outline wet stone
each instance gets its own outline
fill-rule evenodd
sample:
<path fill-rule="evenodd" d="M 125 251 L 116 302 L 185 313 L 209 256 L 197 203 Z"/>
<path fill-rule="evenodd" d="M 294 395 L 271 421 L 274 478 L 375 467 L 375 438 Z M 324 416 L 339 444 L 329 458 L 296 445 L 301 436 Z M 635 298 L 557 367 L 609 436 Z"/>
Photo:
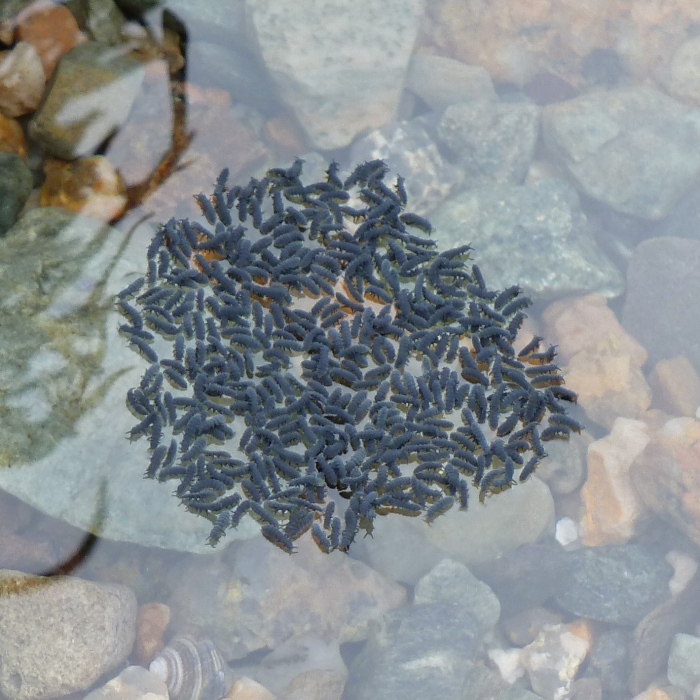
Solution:
<path fill-rule="evenodd" d="M 440 141 L 456 159 L 464 173 L 466 188 L 523 183 L 534 155 L 539 133 L 539 107 L 525 102 L 517 103 L 477 100 L 452 105 L 447 108 L 441 118 L 437 130 Z"/>
<path fill-rule="evenodd" d="M 506 280 L 517 279 L 524 288 L 541 299 L 595 291 L 607 296 L 616 296 L 622 291 L 624 282 L 620 273 L 597 246 L 575 190 L 565 181 L 553 178 L 530 186 L 516 185 L 482 188 L 457 194 L 430 216 L 435 229 L 434 237 L 440 247 L 449 247 L 463 241 L 465 229 L 470 231 L 470 240 L 477 250 L 484 269 L 496 285 L 507 285 Z"/>
<path fill-rule="evenodd" d="M 124 405 L 125 393 L 145 368 L 117 336 L 117 315 L 99 294 L 118 257 L 123 253 L 120 263 L 128 266 L 129 253 L 122 250 L 125 234 L 89 217 L 76 216 L 58 208 L 42 207 L 27 213 L 0 241 L 0 277 L 11 294 L 0 295 L 3 330 L 0 341 L 0 381 L 5 390 L 0 403 L 5 417 L 0 424 L 0 487 L 47 513 L 87 531 L 98 527 L 100 536 L 155 546 L 204 551 L 210 524 L 201 524 L 177 505 L 169 490 L 143 480 L 143 463 L 149 461 L 145 444 L 130 445 L 125 437 L 134 419 Z M 148 244 L 142 232 L 129 239 L 140 261 Z M 128 498 L 111 498 L 103 520 L 97 515 L 106 489 L 108 493 L 130 494 Z M 245 535 L 245 523 L 237 536 Z M 123 277 L 115 283 L 122 287 Z"/>
<path fill-rule="evenodd" d="M 299 552 L 293 557 L 288 557 L 259 536 L 238 544 L 232 565 L 216 557 L 204 569 L 198 560 L 173 572 L 173 592 L 169 603 L 173 613 L 172 632 L 180 632 L 192 625 L 208 630 L 209 636 L 227 659 L 238 659 L 266 647 L 274 650 L 289 638 L 307 633 L 344 643 L 361 641 L 367 638 L 372 622 L 394 608 L 406 604 L 405 588 L 387 580 L 364 564 L 337 552 L 325 556 L 310 539 L 298 539 Z"/>
<path fill-rule="evenodd" d="M 39 55 L 47 80 L 51 77 L 59 60 L 72 49 L 86 40 L 85 36 L 81 32 L 74 17 L 67 7 L 60 5 L 53 5 L 41 6 L 37 5 L 37 9 L 21 14 L 19 19 L 16 33 L 19 40 L 27 42 L 33 45 Z"/>
<path fill-rule="evenodd" d="M 692 693 L 700 682 L 700 637 L 678 632 L 674 637 L 670 652 L 668 664 L 668 677 L 670 682 L 681 687 L 688 693 Z"/>
<path fill-rule="evenodd" d="M 91 41 L 76 47 L 64 56 L 56 70 L 54 77 L 42 106 L 30 123 L 30 133 L 51 155 L 69 160 L 82 156 L 92 155 L 107 137 L 111 135 L 127 118 L 144 76 L 144 68 L 140 61 L 120 50 Z"/>
<path fill-rule="evenodd" d="M 33 46 L 26 42 L 19 42 L 9 51 L 0 56 L 0 110 L 6 117 L 19 117 L 33 112 L 40 103 L 46 82 L 46 78 L 38 54 Z"/>
<path fill-rule="evenodd" d="M 668 583 L 673 572 L 670 565 L 653 557 L 640 545 L 622 545 L 590 548 L 565 553 L 566 575 L 555 597 L 557 604 L 573 615 L 585 617 L 595 620 L 628 626 L 636 624 L 650 611 L 669 597 Z"/>
<path fill-rule="evenodd" d="M 552 598 L 565 582 L 566 561 L 563 550 L 554 543 L 529 544 L 498 559 L 487 565 L 476 569 L 480 580 L 486 583 L 500 600 L 502 617 L 508 617 L 545 603 Z"/>
<path fill-rule="evenodd" d="M 700 297 L 700 242 L 683 238 L 666 237 L 647 240 L 637 247 L 630 261 L 627 273 L 627 293 L 622 315 L 622 324 L 646 349 L 652 362 L 677 356 L 681 348 L 696 370 L 700 372 L 700 305 L 693 302 Z"/>
<path fill-rule="evenodd" d="M 471 100 L 496 100 L 496 93 L 490 76 L 483 67 L 466 64 L 448 57 L 414 52 L 406 79 L 406 88 L 412 91 L 424 101 L 436 112 L 440 112 L 450 105 Z"/>
<path fill-rule="evenodd" d="M 375 629 L 371 638 L 352 664 L 345 697 L 349 700 L 360 700 L 369 696 L 379 700 L 393 700 L 400 697 L 406 700 L 423 700 L 428 697 L 456 700 L 462 697 L 461 691 L 470 670 L 470 662 L 473 658 L 480 640 L 478 624 L 461 604 L 437 604 L 413 605 L 387 614 Z"/>
<path fill-rule="evenodd" d="M 4 235 L 16 222 L 20 212 L 31 192 L 33 183 L 33 178 L 30 170 L 21 158 L 13 153 L 0 153 L 0 236 Z"/>
<path fill-rule="evenodd" d="M 42 578 L 6 570 L 0 573 L 0 691 L 11 700 L 41 700 L 86 690 L 102 676 L 126 660 L 134 641 L 136 612 L 136 600 L 132 591 L 124 586 L 98 584 L 71 577 Z"/>
<path fill-rule="evenodd" d="M 165 682 L 141 666 L 128 666 L 115 677 L 100 687 L 85 695 L 84 700 L 168 700 L 168 690 Z"/>
<path fill-rule="evenodd" d="M 107 222 L 119 218 L 124 212 L 127 202 L 126 188 L 120 174 L 104 156 L 94 156 L 67 163 L 60 161 L 45 161 L 44 168 L 46 177 L 40 192 L 40 205 L 61 207 L 72 212 Z"/>
<path fill-rule="evenodd" d="M 482 634 L 486 635 L 491 631 L 498 621 L 500 614 L 500 603 L 491 589 L 472 574 L 466 566 L 449 559 L 444 559 L 419 581 L 414 592 L 414 604 L 445 603 L 461 603 L 465 608 L 478 621 Z"/>
<path fill-rule="evenodd" d="M 424 7 L 424 0 L 363 0 L 347 5 L 311 0 L 285 0 L 271 4 L 247 0 L 246 7 L 262 58 L 279 91 L 281 98 L 306 131 L 312 146 L 320 150 L 331 150 L 348 146 L 358 135 L 386 124 L 393 116 L 400 100 L 405 76 L 419 29 Z M 322 27 L 312 42 L 308 40 L 308 26 Z M 353 26 L 352 37 L 347 31 Z"/>
<path fill-rule="evenodd" d="M 542 125 L 544 140 L 549 149 L 566 167 L 583 193 L 612 207 L 620 212 L 656 221 L 667 215 L 678 200 L 695 181 L 700 170 L 700 113 L 649 87 L 636 87 L 609 91 L 605 90 L 595 91 L 569 101 L 545 107 L 542 114 Z"/>

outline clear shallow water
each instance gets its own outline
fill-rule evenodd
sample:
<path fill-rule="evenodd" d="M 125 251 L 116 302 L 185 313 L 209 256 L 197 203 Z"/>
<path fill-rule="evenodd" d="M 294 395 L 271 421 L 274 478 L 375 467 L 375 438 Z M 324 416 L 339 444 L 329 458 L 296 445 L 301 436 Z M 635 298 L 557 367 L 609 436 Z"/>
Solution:
<path fill-rule="evenodd" d="M 61 565 L 85 542 L 85 560 L 71 563 L 70 574 L 100 581 L 126 583 L 141 602 L 161 601 L 170 604 L 175 618 L 170 631 L 185 631 L 193 625 L 215 639 L 229 660 L 240 660 L 246 653 L 279 646 L 304 628 L 305 614 L 318 620 L 314 629 L 341 643 L 346 661 L 359 654 L 345 697 L 364 697 L 363 674 L 390 697 L 391 683 L 385 687 L 376 678 L 391 678 L 401 664 L 421 658 L 421 649 L 457 648 L 456 661 L 491 659 L 485 663 L 493 670 L 507 667 L 496 650 L 525 647 L 530 641 L 512 632 L 514 614 L 535 610 L 540 603 L 553 615 L 552 623 L 576 624 L 601 614 L 577 601 L 560 601 L 562 592 L 555 587 L 528 600 L 524 587 L 499 587 L 496 560 L 506 560 L 517 545 L 552 542 L 556 520 L 567 515 L 575 525 L 582 515 L 578 485 L 560 489 L 551 475 L 489 499 L 481 508 L 476 497 L 467 513 L 428 527 L 425 523 L 393 516 L 379 520 L 373 536 L 355 544 L 348 555 L 387 578 L 377 583 L 368 595 L 372 602 L 353 632 L 352 615 L 333 623 L 334 597 L 318 595 L 304 569 L 332 577 L 344 565 L 338 552 L 322 561 L 306 551 L 290 563 L 258 537 L 258 544 L 238 542 L 213 554 L 205 547 L 209 524 L 186 512 L 171 495 L 172 485 L 141 480 L 149 456 L 144 441 L 130 443 L 125 436 L 134 418 L 122 408 L 126 389 L 136 384 L 143 369 L 116 333 L 117 315 L 111 310 L 111 296 L 144 271 L 145 252 L 156 223 L 176 215 L 196 215 L 195 192 L 210 191 L 221 166 L 235 169 L 238 182 L 271 166 L 290 164 L 296 154 L 306 158 L 308 169 L 320 172 L 331 157 L 348 166 L 370 155 L 398 159 L 431 220 L 436 201 L 490 188 L 495 199 L 513 206 L 501 187 L 567 173 L 556 159 L 551 145 L 538 140 L 519 175 L 490 171 L 481 161 L 483 179 L 466 187 L 464 163 L 433 134 L 443 108 L 432 105 L 424 82 L 421 95 L 401 89 L 400 61 L 388 49 L 375 52 L 365 66 L 353 64 L 345 91 L 357 91 L 357 110 L 362 115 L 346 114 L 350 106 L 327 87 L 329 77 L 316 65 L 330 35 L 309 34 L 307 42 L 319 41 L 316 54 L 299 38 L 270 41 L 276 23 L 264 15 L 255 15 L 259 36 L 227 30 L 229 17 L 177 13 L 189 31 L 184 79 L 187 109 L 169 104 L 167 89 L 155 79 L 133 107 L 144 112 L 122 127 L 105 151 L 115 164 L 122 165 L 127 183 L 137 188 L 147 163 L 154 167 L 164 156 L 163 126 L 170 123 L 175 134 L 187 133 L 193 138 L 176 169 L 108 232 L 95 225 L 64 229 L 56 247 L 41 248 L 41 268 L 17 271 L 17 278 L 37 280 L 36 287 L 6 285 L 7 340 L 5 382 L 13 399 L 6 402 L 4 487 L 59 517 L 58 521 L 29 509 L 8 495 L 8 543 L 17 537 L 15 559 L 9 553 L 7 567 L 43 573 Z M 555 56 L 530 39 L 532 26 L 512 26 L 497 38 L 529 60 L 484 60 L 503 103 L 513 99 L 539 102 L 572 98 L 569 88 L 583 94 L 602 87 L 575 69 L 573 55 L 589 56 L 582 46 Z M 617 254 L 618 275 L 641 240 L 663 232 L 663 220 L 679 216 L 680 206 L 657 221 L 635 219 L 635 210 L 619 214 L 626 227 L 614 224 L 608 205 L 589 198 L 583 175 L 567 177 L 583 197 L 569 212 L 586 212 L 604 250 Z M 476 602 L 456 610 L 432 609 L 432 616 L 418 605 L 454 605 L 454 592 L 420 598 L 414 590 L 416 583 L 446 556 L 471 568 L 492 590 L 468 589 Z M 669 549 L 697 558 L 696 546 L 677 529 L 651 519 L 628 539 L 643 543 L 659 568 L 658 581 L 646 593 L 651 611 L 670 571 L 663 562 Z M 435 235 L 449 231 L 451 244 L 470 243 L 487 254 L 489 221 L 470 216 L 484 201 L 466 197 Z M 513 259 L 534 266 L 553 243 L 534 234 L 532 226 L 519 230 L 518 246 L 501 255 L 499 274 L 513 274 Z M 578 290 L 609 293 L 609 285 L 561 287 L 545 274 L 532 284 L 535 323 L 548 303 Z M 372 67 L 385 60 L 397 97 L 395 110 L 384 104 L 381 119 L 366 107 L 382 80 L 371 81 Z M 375 638 L 365 647 L 367 620 L 397 606 L 392 629 L 416 629 L 412 648 L 404 631 L 389 636 L 389 651 Z M 498 613 L 459 638 L 446 622 L 483 605 L 501 607 L 501 627 L 495 626 Z M 586 276 L 592 261 L 576 249 L 577 236 L 592 238 L 588 225 L 569 229 L 567 239 L 555 239 L 564 262 L 573 257 Z M 295 51 L 285 69 L 299 68 L 298 85 L 289 77 L 291 88 L 273 87 L 265 65 L 280 69 L 279 45 Z M 241 608 L 229 608 L 215 595 L 198 597 L 198 569 L 209 571 L 209 586 L 216 582 L 242 599 Z M 442 683 L 458 698 L 468 678 L 440 670 L 420 677 L 427 694 Z M 591 645 L 621 629 L 629 635 L 647 611 L 641 602 L 636 616 L 621 620 L 604 617 Z M 408 56 L 413 46 L 409 19 L 377 25 Z M 586 441 L 556 451 L 559 471 L 581 470 Z M 614 90 L 641 83 L 641 63 L 627 53 Z M 246 621 L 255 630 L 247 638 L 239 627 L 215 623 L 242 610 L 261 605 L 264 621 L 252 614 Z M 423 142 L 396 139 L 395 118 L 426 128 Z M 526 674 L 503 696 L 533 686 L 545 698 L 556 684 L 548 678 L 533 681 Z M 609 431 L 618 404 L 610 405 L 599 425 L 582 415 L 592 437 L 603 438 Z M 557 554 L 545 550 L 532 554 L 521 574 L 536 582 L 537 556 L 555 568 Z M 386 130 L 367 140 L 346 136 L 364 118 Z M 606 688 L 618 688 L 616 697 L 633 697 L 625 682 L 631 673 L 629 665 L 617 669 L 616 685 L 608 678 Z M 578 678 L 602 677 L 590 651 L 579 668 Z M 289 594 L 292 602 L 278 603 L 286 588 L 280 584 L 292 572 L 302 580 Z M 551 230 L 553 209 L 546 199 L 542 212 L 532 218 Z M 362 52 L 350 42 L 337 46 L 337 56 L 355 58 Z M 254 592 L 264 581 L 276 594 L 254 604 Z M 227 81 L 219 69 L 225 55 L 228 65 L 245 67 Z M 442 18 L 447 45 L 460 16 Z M 334 599 L 359 606 L 362 594 L 350 590 Z M 622 606 L 614 595 L 615 583 L 600 591 L 613 608 Z M 641 652 L 623 635 L 612 647 Z M 326 118 L 304 122 L 310 110 L 303 97 Z M 531 68 L 540 59 L 544 66 L 565 65 L 558 71 Z M 161 30 L 158 12 L 149 15 L 151 29 Z M 644 19 L 638 19 L 639 44 L 645 42 Z M 86 529 L 110 537 L 86 541 Z M 428 634 L 431 618 L 446 632 Z M 692 337 L 677 350 L 692 355 Z M 552 575 L 550 580 L 571 585 L 571 577 Z M 554 34 L 565 21 L 550 16 Z M 32 318 L 30 324 L 18 322 L 18 310 Z M 498 50 L 497 42 L 482 36 L 485 46 Z M 693 232 L 676 223 L 676 229 L 691 239 Z M 609 302 L 612 309 L 620 310 L 620 295 Z M 392 581 L 406 586 L 405 599 Z M 377 671 L 366 657 L 380 658 Z M 164 548 L 207 553 L 179 554 Z M 269 623 L 276 613 L 287 622 Z M 150 547 L 112 541 L 127 539 Z M 654 394 L 655 407 L 660 405 L 659 392 Z"/>

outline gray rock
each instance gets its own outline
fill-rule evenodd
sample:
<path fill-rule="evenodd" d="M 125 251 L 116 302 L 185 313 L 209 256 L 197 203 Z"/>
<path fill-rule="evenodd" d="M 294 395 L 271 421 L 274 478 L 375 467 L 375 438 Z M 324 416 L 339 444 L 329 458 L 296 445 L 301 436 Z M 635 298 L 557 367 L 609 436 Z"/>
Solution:
<path fill-rule="evenodd" d="M 419 30 L 425 0 L 358 0 L 352 3 L 340 3 L 330 0 L 280 0 L 270 3 L 247 0 L 246 7 L 265 64 L 278 88 L 280 95 L 306 133 L 313 148 L 328 150 L 346 147 L 359 134 L 383 126 L 393 117 L 400 100 L 408 65 Z"/>
<path fill-rule="evenodd" d="M 487 584 L 500 601 L 502 617 L 507 618 L 544 604 L 555 595 L 564 582 L 566 565 L 563 550 L 555 542 L 548 542 L 527 544 L 492 561 L 477 569 L 479 579 Z"/>
<path fill-rule="evenodd" d="M 491 632 L 498 621 L 500 614 L 500 604 L 498 598 L 488 586 L 473 575 L 467 567 L 460 563 L 449 559 L 444 559 L 419 581 L 414 592 L 414 603 L 418 605 L 433 603 L 450 603 L 461 604 L 478 622 L 482 636 Z"/>
<path fill-rule="evenodd" d="M 454 508 L 433 522 L 427 530 L 426 539 L 432 547 L 439 549 L 448 557 L 469 566 L 490 562 L 523 545 L 535 542 L 546 532 L 553 532 L 554 522 L 554 505 L 549 488 L 534 476 L 515 487 L 486 500 L 484 504 L 479 503 L 477 489 L 471 489 L 469 510 L 463 511 Z"/>
<path fill-rule="evenodd" d="M 524 180 L 534 155 L 539 133 L 539 106 L 525 102 L 496 102 L 488 100 L 479 100 L 450 105 L 444 112 L 438 128 L 438 137 L 444 145 L 455 157 L 465 175 L 465 186 L 472 187 L 511 184 L 521 184 Z"/>
<path fill-rule="evenodd" d="M 477 663 L 469 667 L 460 700 L 483 700 L 487 698 L 495 700 L 541 700 L 541 696 L 517 685 L 510 685 L 498 672 Z"/>
<path fill-rule="evenodd" d="M 135 636 L 137 602 L 133 592 L 127 586 L 99 584 L 71 577 L 42 578 L 6 570 L 0 573 L 0 692 L 12 700 L 43 700 L 86 690 L 102 676 L 125 661 L 131 650 Z"/>
<path fill-rule="evenodd" d="M 504 288 L 516 283 L 539 300 L 571 294 L 600 293 L 609 297 L 619 296 L 624 286 L 622 275 L 599 249 L 593 237 L 574 188 L 565 181 L 555 178 L 538 182 L 531 186 L 515 185 L 479 189 L 455 195 L 436 211 L 431 218 L 434 228 L 433 236 L 442 250 L 469 243 L 475 248 L 475 259 L 492 288 Z"/>
<path fill-rule="evenodd" d="M 61 59 L 50 83 L 44 101 L 30 123 L 29 133 L 48 152 L 57 157 L 70 160 L 94 154 L 103 141 L 125 122 L 144 77 L 145 69 L 142 63 L 126 53 L 124 47 L 114 48 L 95 42 L 88 42 L 75 47 Z"/>
<path fill-rule="evenodd" d="M 557 605 L 573 615 L 615 624 L 630 626 L 636 624 L 650 611 L 669 597 L 668 583 L 673 573 L 669 564 L 652 556 L 640 545 L 621 545 L 596 547 L 566 552 L 567 574 L 556 596 Z"/>
<path fill-rule="evenodd" d="M 700 638 L 684 633 L 677 633 L 673 640 L 668 661 L 668 678 L 671 683 L 684 689 L 688 694 L 692 694 L 700 682 Z"/>
<path fill-rule="evenodd" d="M 700 296 L 700 241 L 671 237 L 649 239 L 637 247 L 627 269 L 627 293 L 622 315 L 622 324 L 647 350 L 651 362 L 684 354 L 700 371 L 700 306 L 696 301 Z"/>
<path fill-rule="evenodd" d="M 546 106 L 542 113 L 542 127 L 544 139 L 548 147 L 561 161 L 574 179 L 581 191 L 621 212 L 655 220 L 667 215 L 675 203 L 695 181 L 700 171 L 700 111 L 690 108 L 651 88 L 641 87 L 607 91 L 592 92 L 567 102 Z"/>
<path fill-rule="evenodd" d="M 284 690 L 295 677 L 317 671 L 325 671 L 333 673 L 337 679 L 341 688 L 347 679 L 348 671 L 342 658 L 337 640 L 327 641 L 310 633 L 292 637 L 250 667 L 236 666 L 237 674 L 244 675 L 256 680 L 278 696 L 288 697 Z"/>
<path fill-rule="evenodd" d="M 423 700 L 427 698 L 440 698 L 444 700 L 458 700 L 480 640 L 478 624 L 461 604 L 437 604 L 413 605 L 388 613 L 376 627 L 371 638 L 352 664 L 350 677 L 344 697 L 348 700 L 363 700 L 371 696 L 374 700 Z"/>
<path fill-rule="evenodd" d="M 117 331 L 121 317 L 113 310 L 111 294 L 123 288 L 141 272 L 151 230 L 147 225 L 136 231 L 122 252 L 126 235 L 97 221 L 52 208 L 40 208 L 25 215 L 0 242 L 0 277 L 8 294 L 0 295 L 3 332 L 0 338 L 0 383 L 4 389 L 0 402 L 5 418 L 0 423 L 0 468 L 0 482 L 0 486 L 43 512 L 110 539 L 198 552 L 211 551 L 205 542 L 212 524 L 187 512 L 172 495 L 173 487 L 142 478 L 149 461 L 147 441 L 128 442 L 126 434 L 136 421 L 125 405 L 126 391 L 137 384 L 147 364 L 129 348 Z M 260 530 L 255 524 L 244 522 L 228 539 L 248 537 Z M 99 298 L 105 279 L 111 274 L 104 297 Z"/>
<path fill-rule="evenodd" d="M 20 212 L 31 192 L 33 183 L 32 173 L 22 159 L 13 153 L 0 153 L 0 236 L 5 234 L 15 223 Z"/>
<path fill-rule="evenodd" d="M 366 565 L 336 550 L 327 555 L 320 551 L 308 536 L 296 540 L 298 550 L 292 557 L 275 548 L 260 535 L 230 549 L 219 557 L 214 557 L 204 566 L 193 558 L 173 572 L 172 596 L 168 602 L 173 613 L 170 629 L 174 632 L 185 633 L 194 626 L 205 631 L 227 660 L 242 659 L 252 652 L 277 648 L 290 638 L 307 634 L 344 643 L 361 641 L 367 638 L 371 623 L 388 611 L 405 603 L 406 593 L 404 588 L 385 579 Z"/>
<path fill-rule="evenodd" d="M 371 568 L 391 580 L 412 586 L 443 559 L 447 556 L 428 539 L 429 531 L 421 519 L 390 515 L 375 520 L 372 538 L 357 538 L 352 547 L 353 556 L 368 564 Z M 410 542 L 411 556 L 406 556 L 406 548 Z"/>
<path fill-rule="evenodd" d="M 406 80 L 406 88 L 421 98 L 436 112 L 440 112 L 450 105 L 460 102 L 472 100 L 484 100 L 495 101 L 497 97 L 490 75 L 483 67 L 466 64 L 448 57 L 418 53 L 412 57 Z"/>

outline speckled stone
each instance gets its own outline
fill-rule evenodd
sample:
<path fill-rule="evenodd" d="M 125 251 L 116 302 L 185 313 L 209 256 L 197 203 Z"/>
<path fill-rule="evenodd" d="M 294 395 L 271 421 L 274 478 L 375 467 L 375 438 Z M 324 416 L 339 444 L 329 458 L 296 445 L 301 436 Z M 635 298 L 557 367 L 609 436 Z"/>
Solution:
<path fill-rule="evenodd" d="M 405 76 L 418 32 L 425 4 L 423 0 L 358 0 L 352 3 L 339 4 L 332 0 L 279 0 L 273 4 L 247 0 L 246 7 L 264 63 L 277 86 L 281 97 L 305 130 L 313 147 L 323 150 L 342 148 L 350 144 L 358 134 L 381 127 L 393 117 L 401 96 Z"/>
<path fill-rule="evenodd" d="M 544 140 L 550 150 L 565 166 L 582 192 L 620 212 L 656 221 L 667 215 L 686 190 L 690 188 L 700 172 L 700 111 L 692 109 L 647 86 L 609 91 L 594 91 L 573 100 L 544 107 L 542 114 L 542 129 Z"/>
<path fill-rule="evenodd" d="M 461 604 L 442 604 L 410 605 L 387 614 L 374 629 L 371 637 L 351 666 L 351 680 L 346 689 L 345 700 L 361 700 L 370 696 L 376 700 L 423 700 L 427 698 L 459 698 L 470 668 L 469 662 L 475 655 L 479 642 L 478 624 Z"/>
<path fill-rule="evenodd" d="M 134 641 L 137 603 L 133 591 L 121 585 L 98 584 L 71 577 L 42 578 L 7 570 L 0 572 L 0 691 L 11 700 L 41 700 L 86 690 L 102 676 L 126 660 Z"/>
<path fill-rule="evenodd" d="M 573 615 L 620 625 L 633 625 L 640 621 L 646 614 L 669 597 L 668 583 L 673 573 L 671 567 L 665 561 L 657 559 L 640 545 L 622 545 L 590 548 L 566 552 L 567 574 L 555 598 L 558 605 Z"/>
<path fill-rule="evenodd" d="M 449 559 L 444 559 L 419 581 L 414 592 L 414 604 L 447 603 L 462 604 L 466 609 L 477 620 L 484 635 L 492 631 L 500 616 L 500 604 L 497 597 L 487 585 L 474 576 L 466 566 Z"/>
<path fill-rule="evenodd" d="M 531 185 L 508 185 L 478 188 L 455 195 L 430 216 L 434 227 L 433 237 L 442 249 L 465 243 L 465 231 L 469 232 L 468 240 L 477 251 L 480 267 L 495 286 L 503 288 L 516 279 L 526 291 L 539 299 L 595 291 L 613 297 L 621 292 L 624 284 L 622 276 L 596 244 L 574 188 L 564 180 L 554 178 Z"/>
<path fill-rule="evenodd" d="M 438 136 L 445 148 L 455 156 L 465 176 L 465 185 L 470 188 L 484 186 L 519 184 L 523 182 L 533 159 L 539 134 L 539 107 L 526 102 L 498 102 L 487 100 L 475 100 L 449 106 L 442 115 L 437 130 Z"/>

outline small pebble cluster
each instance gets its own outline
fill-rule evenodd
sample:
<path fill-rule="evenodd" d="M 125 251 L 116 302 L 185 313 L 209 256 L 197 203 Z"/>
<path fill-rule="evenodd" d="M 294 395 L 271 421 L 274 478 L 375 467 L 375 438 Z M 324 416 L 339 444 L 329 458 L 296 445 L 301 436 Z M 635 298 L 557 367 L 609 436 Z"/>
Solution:
<path fill-rule="evenodd" d="M 381 161 L 364 162 L 342 181 L 336 162 L 329 165 L 324 181 L 303 185 L 301 159 L 288 169 L 274 169 L 245 186 L 227 186 L 228 171 L 221 172 L 212 197 L 196 196 L 207 223 L 172 219 L 159 229 L 148 249 L 148 273 L 118 294 L 117 305 L 126 322 L 119 328 L 132 347 L 151 363 L 138 386 L 127 392 L 127 404 L 139 421 L 130 432 L 131 439 L 147 435 L 152 451 L 146 477 L 180 480 L 175 493 L 189 510 L 212 520 L 211 545 L 246 516 L 258 521 L 266 538 L 287 552 L 294 552 L 294 541 L 308 530 L 322 551 L 347 550 L 360 528 L 370 532 L 376 514 L 423 515 L 428 524 L 455 505 L 467 509 L 471 481 L 481 500 L 527 479 L 545 455 L 544 441 L 566 438 L 581 426 L 565 412 L 565 402 L 576 402 L 576 395 L 564 387 L 552 347 L 542 349 L 537 337 L 518 353 L 512 347 L 530 301 L 516 286 L 500 291 L 489 290 L 477 265 L 468 266 L 470 245 L 438 253 L 427 220 L 404 209 L 408 199 L 402 177 L 386 185 L 387 165 Z"/>

